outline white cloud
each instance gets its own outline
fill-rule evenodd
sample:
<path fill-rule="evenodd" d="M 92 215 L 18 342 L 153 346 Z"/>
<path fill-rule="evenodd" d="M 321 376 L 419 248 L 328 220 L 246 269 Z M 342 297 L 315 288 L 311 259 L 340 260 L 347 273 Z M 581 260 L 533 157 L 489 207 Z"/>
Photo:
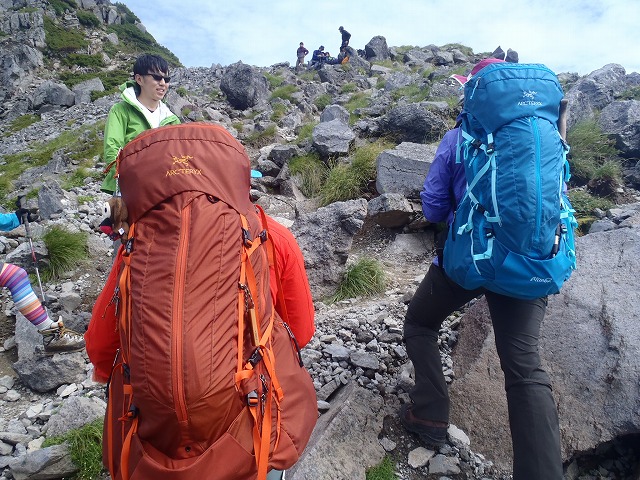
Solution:
<path fill-rule="evenodd" d="M 174 0 L 157 0 L 152 4 L 138 0 L 124 0 L 128 7 L 139 17 L 156 40 L 175 53 L 186 66 L 209 66 L 215 63 L 226 65 L 240 60 L 253 65 L 265 66 L 284 61 L 295 62 L 295 49 L 302 40 L 310 51 L 323 44 L 329 52 L 337 53 L 340 42 L 338 26 L 342 25 L 352 33 L 351 45 L 361 49 L 375 35 L 384 35 L 389 46 L 461 43 L 477 52 L 491 52 L 497 45 L 518 50 L 521 62 L 544 63 L 557 72 L 575 72 L 584 75 L 609 63 L 620 63 L 629 71 L 640 71 L 640 58 L 635 50 L 640 44 L 640 2 L 636 0 L 488 0 L 482 2 L 466 0 L 455 2 L 444 0 L 400 0 L 392 3 L 387 0 L 318 1 L 300 0 L 273 1 L 237 0 L 222 1 Z"/>

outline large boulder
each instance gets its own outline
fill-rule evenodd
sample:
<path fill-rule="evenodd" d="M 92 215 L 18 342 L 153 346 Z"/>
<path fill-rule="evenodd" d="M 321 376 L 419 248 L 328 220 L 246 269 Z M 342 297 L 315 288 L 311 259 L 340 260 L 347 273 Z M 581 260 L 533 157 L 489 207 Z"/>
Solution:
<path fill-rule="evenodd" d="M 304 256 L 307 273 L 312 293 L 314 298 L 322 298 L 334 294 L 337 287 L 342 278 L 353 241 L 354 236 L 362 229 L 367 213 L 367 203 L 365 199 L 359 199 L 345 202 L 337 202 L 325 207 L 320 208 L 314 212 L 300 215 L 292 226 L 291 231 L 297 239 Z"/>
<path fill-rule="evenodd" d="M 238 62 L 228 66 L 223 75 L 220 82 L 220 87 L 230 104 L 236 109 L 243 110 L 253 107 L 267 99 L 269 93 L 268 82 L 265 76 L 252 66 Z"/>
<path fill-rule="evenodd" d="M 386 38 L 382 36 L 374 36 L 365 46 L 365 55 L 367 60 L 374 61 L 380 61 L 385 60 L 390 58 L 389 49 L 387 45 Z"/>
<path fill-rule="evenodd" d="M 621 65 L 615 64 L 608 64 L 584 77 L 580 78 L 571 88 L 566 94 L 568 102 L 567 124 L 569 128 L 583 121 L 597 118 L 596 114 L 614 100 L 626 87 L 626 74 L 625 70 Z"/>
<path fill-rule="evenodd" d="M 408 198 L 418 198 L 425 178 L 433 161 L 437 148 L 436 144 L 423 144 L 408 142 L 404 142 L 393 149 L 383 151 L 376 160 L 377 173 L 376 186 L 378 193 L 383 194 L 396 193 Z"/>
<path fill-rule="evenodd" d="M 599 124 L 603 132 L 615 141 L 615 146 L 625 157 L 634 158 L 640 158 L 640 101 L 636 100 L 629 100 L 625 101 L 615 101 L 606 106 L 602 111 L 599 120 Z"/>
<path fill-rule="evenodd" d="M 59 106 L 64 106 L 68 107 L 75 104 L 75 96 L 74 92 L 67 88 L 66 85 L 47 80 L 40 85 L 35 91 L 33 99 L 33 108 L 36 110 L 46 105 Z"/>
<path fill-rule="evenodd" d="M 315 126 L 312 132 L 312 136 L 313 146 L 323 158 L 327 158 L 333 155 L 347 155 L 355 139 L 355 134 L 347 123 L 343 122 L 342 119 L 337 118 L 330 121 L 322 122 Z"/>
<path fill-rule="evenodd" d="M 393 108 L 383 117 L 380 120 L 381 129 L 387 131 L 388 134 L 394 137 L 399 141 L 421 143 L 434 142 L 439 140 L 448 129 L 446 122 L 439 116 L 429 110 L 419 103 L 412 103 L 404 105 L 400 105 Z"/>
<path fill-rule="evenodd" d="M 558 294 L 551 296 L 542 329 L 540 347 L 544 366 L 550 375 L 559 412 L 563 458 L 568 459 L 577 454 L 588 451 L 616 437 L 640 433 L 640 399 L 638 383 L 640 376 L 640 326 L 636 320 L 640 315 L 640 305 L 628 289 L 640 282 L 640 230 L 637 226 L 586 235 L 577 239 L 578 269 Z M 505 468 L 510 468 L 512 454 L 502 371 L 497 357 L 488 310 L 484 299 L 473 305 L 463 319 L 459 342 L 454 353 L 456 379 L 451 386 L 451 421 L 468 433 L 475 451 L 491 452 L 496 463 Z M 628 218 L 628 226 L 634 223 Z"/>

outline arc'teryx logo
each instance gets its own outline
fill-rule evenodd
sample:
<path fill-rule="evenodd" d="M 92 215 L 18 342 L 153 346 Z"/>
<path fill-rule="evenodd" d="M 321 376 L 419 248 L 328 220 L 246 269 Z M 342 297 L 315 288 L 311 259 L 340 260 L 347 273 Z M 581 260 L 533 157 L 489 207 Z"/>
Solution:
<path fill-rule="evenodd" d="M 517 103 L 520 106 L 538 106 L 542 105 L 542 102 L 535 100 L 538 93 L 537 91 L 529 90 L 524 90 L 522 95 L 524 99 Z"/>
<path fill-rule="evenodd" d="M 172 156 L 172 168 L 166 171 L 166 176 L 181 175 L 202 175 L 202 169 L 191 168 L 189 161 L 194 159 L 193 157 L 188 155 L 182 155 L 180 156 Z"/>

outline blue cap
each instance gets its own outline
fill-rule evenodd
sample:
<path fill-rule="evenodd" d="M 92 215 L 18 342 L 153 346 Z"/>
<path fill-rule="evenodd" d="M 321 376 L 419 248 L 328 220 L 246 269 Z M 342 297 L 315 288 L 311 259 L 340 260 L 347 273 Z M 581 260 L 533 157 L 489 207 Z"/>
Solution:
<path fill-rule="evenodd" d="M 263 176 L 261 172 L 252 169 L 251 172 L 251 178 L 261 178 Z"/>

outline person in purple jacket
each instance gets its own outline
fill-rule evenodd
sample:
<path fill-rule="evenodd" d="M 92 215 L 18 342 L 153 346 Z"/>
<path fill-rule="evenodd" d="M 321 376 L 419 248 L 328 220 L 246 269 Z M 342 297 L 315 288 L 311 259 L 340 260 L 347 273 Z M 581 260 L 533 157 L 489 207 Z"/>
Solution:
<path fill-rule="evenodd" d="M 408 355 L 415 368 L 415 386 L 410 393 L 411 403 L 403 405 L 399 413 L 401 422 L 407 430 L 418 435 L 422 442 L 434 448 L 446 443 L 449 420 L 449 399 L 438 347 L 439 328 L 445 319 L 472 299 L 484 294 L 488 303 L 494 331 L 496 346 L 504 376 L 513 449 L 513 480 L 562 480 L 563 474 L 558 417 L 549 377 L 542 367 L 538 349 L 540 328 L 547 305 L 547 297 L 533 300 L 521 300 L 482 289 L 466 290 L 449 278 L 442 267 L 442 262 L 435 259 L 411 300 L 405 317 L 404 338 Z M 466 189 L 464 165 L 456 162 L 456 150 L 460 131 L 457 127 L 446 133 L 439 146 L 421 192 L 422 211 L 427 220 L 433 223 L 444 222 L 451 223 L 456 206 L 462 198 Z M 472 70 L 472 75 L 488 64 L 498 60 L 486 59 L 484 64 Z"/>

